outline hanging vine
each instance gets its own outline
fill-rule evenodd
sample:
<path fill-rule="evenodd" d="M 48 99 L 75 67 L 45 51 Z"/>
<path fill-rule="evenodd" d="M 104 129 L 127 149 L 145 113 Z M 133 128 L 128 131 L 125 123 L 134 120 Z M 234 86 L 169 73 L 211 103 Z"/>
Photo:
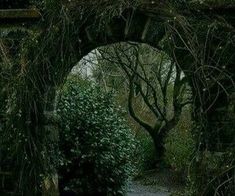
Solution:
<path fill-rule="evenodd" d="M 29 2 L 38 7 L 43 12 L 41 21 L 37 24 L 40 30 L 28 32 L 21 28 L 20 33 L 25 35 L 20 41 L 8 36 L 12 33 L 19 37 L 19 30 L 8 32 L 6 37 L 2 37 L 3 32 L 0 31 L 1 38 L 0 43 L 0 74 L 1 96 L 4 100 L 5 107 L 1 108 L 1 123 L 0 134 L 3 139 L 0 144 L 4 160 L 8 163 L 6 167 L 1 159 L 0 169 L 10 170 L 10 168 L 14 168 L 12 175 L 17 185 L 18 191 L 26 195 L 35 195 L 41 192 L 42 181 L 52 173 L 56 173 L 58 155 L 56 151 L 56 142 L 50 140 L 44 126 L 48 91 L 62 84 L 73 66 L 86 54 L 88 49 L 84 50 L 86 43 L 82 38 L 81 32 L 85 33 L 83 28 L 91 30 L 94 34 L 105 33 L 106 25 L 116 17 L 123 17 L 122 14 L 126 9 L 146 11 L 151 7 L 150 15 L 157 14 L 156 11 L 162 10 L 166 34 L 163 41 L 164 49 L 173 57 L 176 62 L 188 75 L 195 94 L 195 115 L 200 125 L 195 134 L 198 138 L 199 154 L 203 155 L 201 151 L 209 148 L 208 144 L 213 144 L 213 137 L 216 131 L 209 128 L 211 124 L 207 121 L 213 108 L 225 97 L 227 103 L 229 97 L 234 90 L 234 56 L 233 51 L 235 47 L 233 20 L 218 16 L 200 11 L 200 6 L 191 7 L 191 1 L 170 1 L 165 3 L 161 1 L 123 0 L 102 1 L 86 0 L 47 0 L 37 1 L 33 0 Z M 229 163 L 226 169 L 209 181 L 205 180 L 209 185 L 216 181 L 213 190 L 218 191 L 234 180 L 234 174 L 230 174 L 234 167 L 234 160 L 226 159 Z M 206 5 L 211 5 L 211 1 L 203 1 L 200 5 L 209 9 Z M 223 1 L 217 5 L 224 6 Z M 229 173 L 229 178 L 223 177 Z M 27 184 L 31 184 L 30 191 Z M 49 144 L 55 144 L 54 148 Z M 200 160 L 204 161 L 203 156 Z"/>

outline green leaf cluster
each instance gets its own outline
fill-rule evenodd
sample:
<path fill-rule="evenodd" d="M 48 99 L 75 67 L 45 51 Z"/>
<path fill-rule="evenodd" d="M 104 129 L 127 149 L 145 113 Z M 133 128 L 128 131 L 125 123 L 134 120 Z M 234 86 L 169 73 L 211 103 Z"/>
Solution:
<path fill-rule="evenodd" d="M 96 86 L 86 82 L 81 85 L 81 82 L 76 79 L 69 79 L 59 94 L 57 111 L 61 118 L 60 148 L 64 157 L 64 161 L 61 165 L 60 169 L 62 188 L 66 190 L 71 190 L 81 195 L 123 195 L 126 182 L 132 171 L 131 162 L 131 158 L 135 150 L 134 138 L 124 119 L 121 116 L 122 112 L 121 108 L 116 107 L 113 101 L 112 93 L 104 94 L 101 89 Z"/>

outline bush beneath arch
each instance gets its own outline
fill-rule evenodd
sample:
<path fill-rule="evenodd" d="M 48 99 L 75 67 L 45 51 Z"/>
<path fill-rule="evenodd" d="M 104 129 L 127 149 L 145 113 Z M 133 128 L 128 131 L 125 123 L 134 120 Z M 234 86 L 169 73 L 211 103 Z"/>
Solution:
<path fill-rule="evenodd" d="M 124 195 L 126 182 L 132 171 L 131 160 L 135 148 L 134 137 L 130 130 L 127 126 L 125 121 L 121 116 L 122 110 L 116 107 L 112 99 L 112 95 L 103 93 L 101 89 L 94 85 L 74 78 L 70 78 L 59 92 L 57 111 L 61 119 L 60 146 L 61 152 L 65 160 L 61 163 L 60 172 L 60 188 L 64 190 L 72 191 L 80 195 Z"/>

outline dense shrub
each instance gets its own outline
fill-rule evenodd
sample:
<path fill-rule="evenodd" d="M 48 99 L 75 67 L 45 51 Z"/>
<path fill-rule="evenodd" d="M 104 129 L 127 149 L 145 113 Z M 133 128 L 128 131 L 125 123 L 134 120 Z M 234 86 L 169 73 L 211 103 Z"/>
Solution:
<path fill-rule="evenodd" d="M 61 178 L 60 185 L 62 189 L 73 191 L 79 195 L 123 195 L 125 184 L 131 172 L 131 159 L 132 153 L 135 147 L 134 142 L 134 138 L 130 130 L 121 116 L 122 109 L 115 107 L 111 94 L 105 94 L 97 86 L 89 84 L 83 81 L 79 81 L 73 78 L 70 78 L 59 93 L 58 103 L 58 107 L 57 111 L 61 118 L 60 147 L 65 160 L 61 165 L 60 172 Z"/>

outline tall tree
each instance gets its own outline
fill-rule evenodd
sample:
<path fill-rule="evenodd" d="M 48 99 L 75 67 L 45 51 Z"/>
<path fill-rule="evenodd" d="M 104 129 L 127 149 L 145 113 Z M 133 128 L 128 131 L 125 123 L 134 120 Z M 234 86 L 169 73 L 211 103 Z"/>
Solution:
<path fill-rule="evenodd" d="M 168 55 L 158 50 L 142 44 L 128 43 L 129 44 L 120 43 L 107 47 L 100 48 L 95 52 L 93 53 L 97 55 L 98 63 L 95 67 L 94 76 L 107 90 L 108 86 L 111 89 L 115 88 L 120 92 L 120 88 L 122 88 L 122 96 L 125 96 L 128 110 L 131 117 L 150 134 L 155 146 L 157 159 L 160 161 L 163 157 L 164 153 L 164 140 L 168 132 L 174 128 L 179 122 L 183 107 L 192 102 L 189 94 L 190 90 L 187 84 L 187 80 L 180 68 L 175 65 L 174 61 L 171 60 Z M 145 111 L 139 106 L 140 102 L 145 106 Z M 88 63 L 92 64 L 92 60 Z"/>

